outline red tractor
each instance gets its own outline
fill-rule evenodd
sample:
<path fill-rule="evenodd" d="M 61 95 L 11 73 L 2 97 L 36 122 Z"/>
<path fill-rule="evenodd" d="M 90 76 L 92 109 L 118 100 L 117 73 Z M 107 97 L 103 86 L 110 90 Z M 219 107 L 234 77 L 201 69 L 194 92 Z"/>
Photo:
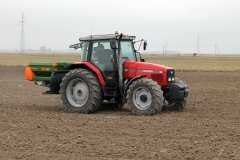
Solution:
<path fill-rule="evenodd" d="M 98 111 L 104 101 L 117 102 L 120 106 L 126 104 L 134 115 L 151 115 L 160 113 L 162 109 L 182 111 L 185 107 L 188 94 L 188 87 L 180 80 L 175 77 L 175 73 L 173 69 L 166 66 L 144 62 L 145 60 L 141 58 L 141 54 L 134 48 L 134 44 L 138 42 L 143 45 L 143 49 L 146 50 L 147 42 L 143 40 L 135 41 L 135 36 L 132 36 L 120 34 L 110 34 L 106 35 L 93 35 L 81 38 L 79 43 L 69 46 L 75 49 L 82 48 L 81 62 L 67 63 L 62 62 L 56 63 L 30 63 L 26 69 L 26 79 L 33 81 L 37 84 L 46 86 L 50 88 L 49 93 L 60 93 L 63 103 L 68 111 L 84 113 L 93 113 Z"/>

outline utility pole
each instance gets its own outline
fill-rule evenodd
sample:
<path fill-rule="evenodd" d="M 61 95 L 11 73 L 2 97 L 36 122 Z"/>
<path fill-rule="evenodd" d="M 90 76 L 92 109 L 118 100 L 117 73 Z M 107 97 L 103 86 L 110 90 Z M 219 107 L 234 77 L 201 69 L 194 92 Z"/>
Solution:
<path fill-rule="evenodd" d="M 215 49 L 214 52 L 215 50 L 215 55 L 220 54 L 217 44 L 215 44 Z"/>
<path fill-rule="evenodd" d="M 199 54 L 200 48 L 199 44 L 200 40 L 200 36 L 198 32 L 197 39 L 197 52 L 195 53 Z"/>
<path fill-rule="evenodd" d="M 215 43 L 215 55 L 217 55 L 217 45 Z"/>
<path fill-rule="evenodd" d="M 21 25 L 21 29 L 20 42 L 20 48 L 19 52 L 22 53 L 26 52 L 25 51 L 25 38 L 24 27 L 24 23 L 26 23 L 24 20 L 24 12 L 22 12 L 21 23 L 20 21 Z"/>
<path fill-rule="evenodd" d="M 164 46 L 163 44 L 163 57 L 166 53 L 167 55 L 167 48 L 168 42 L 166 41 Z"/>
<path fill-rule="evenodd" d="M 167 50 L 168 42 L 166 40 L 165 47 L 165 54 L 167 54 Z"/>
<path fill-rule="evenodd" d="M 43 43 L 43 53 L 45 53 L 45 45 Z"/>
<path fill-rule="evenodd" d="M 163 57 L 164 55 L 165 49 L 165 45 L 163 45 Z"/>

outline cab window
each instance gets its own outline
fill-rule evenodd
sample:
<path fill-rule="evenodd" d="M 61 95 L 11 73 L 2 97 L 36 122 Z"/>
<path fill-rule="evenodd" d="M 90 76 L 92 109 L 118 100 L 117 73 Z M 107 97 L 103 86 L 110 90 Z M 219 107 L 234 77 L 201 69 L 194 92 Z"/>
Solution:
<path fill-rule="evenodd" d="M 113 65 L 112 61 L 113 57 L 113 51 L 110 46 L 110 41 L 108 40 L 101 40 L 99 41 L 93 41 L 93 45 L 92 52 L 91 60 L 90 61 L 95 65 L 102 71 L 112 71 L 113 69 Z"/>
<path fill-rule="evenodd" d="M 89 42 L 83 42 L 82 45 L 82 49 L 81 62 L 86 61 L 87 61 L 88 50 L 89 46 Z"/>

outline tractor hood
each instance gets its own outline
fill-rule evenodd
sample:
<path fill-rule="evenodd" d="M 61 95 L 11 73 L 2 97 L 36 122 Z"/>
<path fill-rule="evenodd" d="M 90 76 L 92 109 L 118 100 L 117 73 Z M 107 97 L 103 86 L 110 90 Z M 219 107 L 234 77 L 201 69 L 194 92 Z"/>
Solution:
<path fill-rule="evenodd" d="M 130 70 L 132 69 L 138 71 L 138 70 L 142 72 L 146 71 L 147 72 L 152 72 L 150 71 L 154 72 L 161 71 L 163 72 L 169 69 L 173 69 L 170 67 L 169 67 L 162 65 L 155 64 L 151 63 L 144 62 L 140 62 L 126 61 L 124 67 L 125 65 L 125 69 L 130 69 Z"/>
<path fill-rule="evenodd" d="M 140 62 L 126 61 L 124 64 L 124 77 L 127 79 L 132 79 L 132 78 L 141 76 L 146 77 L 155 81 L 160 85 L 163 86 L 167 86 L 169 83 L 174 81 L 175 75 L 174 71 L 172 68 L 162 65 L 154 64 L 152 63 Z"/>

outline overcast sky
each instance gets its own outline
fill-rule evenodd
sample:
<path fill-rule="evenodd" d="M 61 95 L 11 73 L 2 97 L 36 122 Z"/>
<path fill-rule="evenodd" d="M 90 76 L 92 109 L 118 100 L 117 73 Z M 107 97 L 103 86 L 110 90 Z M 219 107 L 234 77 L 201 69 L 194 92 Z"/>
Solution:
<path fill-rule="evenodd" d="M 148 40 L 148 50 L 154 51 L 157 50 L 161 51 L 166 41 L 168 42 L 168 50 L 173 50 L 191 53 L 196 52 L 197 44 L 197 34 L 200 33 L 200 53 L 214 53 L 214 46 L 216 43 L 221 53 L 240 53 L 240 0 L 0 0 L 0 49 L 19 49 L 21 25 L 20 26 L 21 14 L 23 10 L 27 22 L 25 26 L 26 48 L 37 49 L 43 44 L 52 49 L 67 49 L 70 44 L 78 42 L 79 37 L 91 34 L 91 25 L 93 34 L 107 34 L 112 33 L 116 30 L 122 33 L 135 35 L 140 39 L 144 38 Z"/>

